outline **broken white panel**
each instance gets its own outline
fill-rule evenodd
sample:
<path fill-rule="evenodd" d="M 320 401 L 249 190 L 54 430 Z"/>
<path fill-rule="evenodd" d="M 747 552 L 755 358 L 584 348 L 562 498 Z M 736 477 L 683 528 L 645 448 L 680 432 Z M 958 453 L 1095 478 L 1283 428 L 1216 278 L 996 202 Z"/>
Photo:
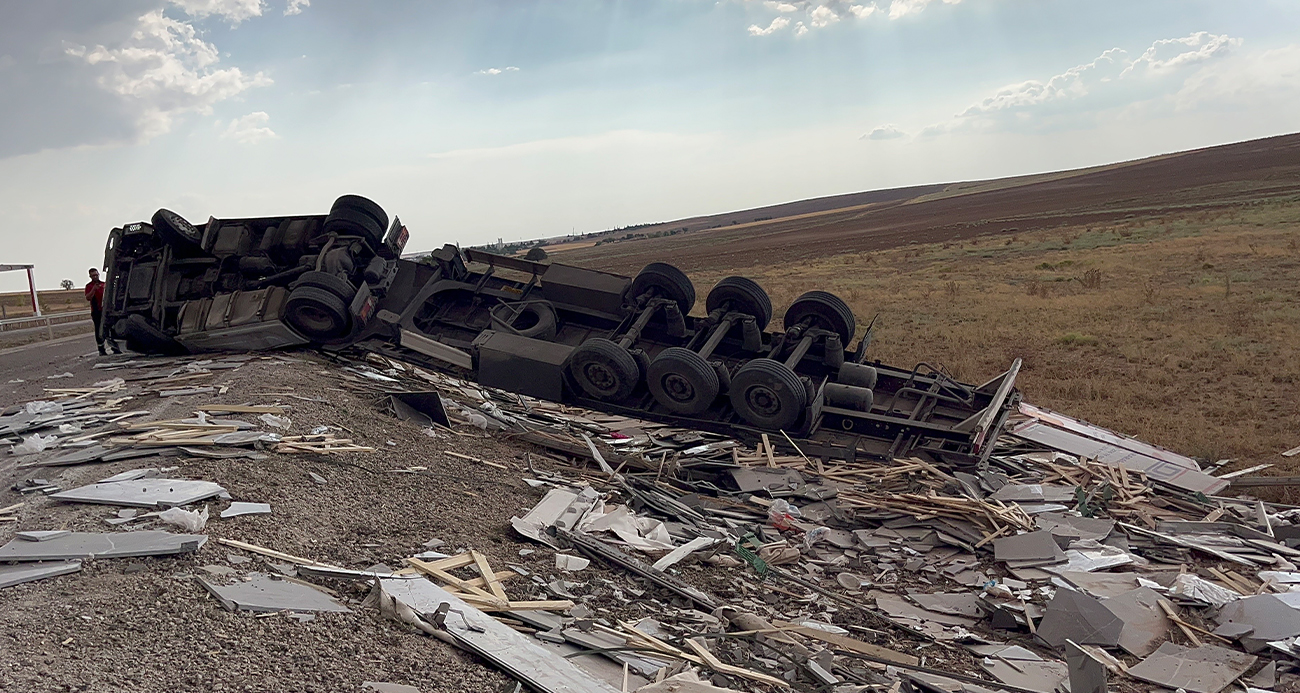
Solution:
<path fill-rule="evenodd" d="M 1123 435 L 1081 420 L 1027 403 L 1021 402 L 1019 406 L 1019 413 L 1047 424 L 1103 442 L 1151 458 L 1174 464 L 1189 469 L 1200 471 L 1200 466 L 1194 459 L 1155 445 L 1149 444 L 1129 436 Z"/>
<path fill-rule="evenodd" d="M 351 613 L 349 609 L 319 590 L 304 584 L 275 579 L 268 575 L 260 573 L 251 573 L 248 580 L 229 585 L 215 585 L 204 580 L 199 581 L 228 609 L 261 612 L 291 611 L 296 612 L 336 612 Z"/>
<path fill-rule="evenodd" d="M 207 535 L 172 534 L 160 531 L 136 531 L 117 533 L 95 533 L 73 532 L 65 536 L 38 542 L 15 539 L 0 548 L 0 561 L 43 561 L 85 558 L 112 558 L 177 554 L 197 551 L 207 540 Z"/>
<path fill-rule="evenodd" d="M 666 526 L 662 522 L 650 518 L 637 516 L 625 506 L 615 506 L 613 510 L 600 514 L 594 512 L 588 513 L 577 529 L 585 533 L 604 531 L 612 532 L 628 545 L 642 551 L 672 551 L 675 546 Z"/>
<path fill-rule="evenodd" d="M 220 514 L 220 518 L 229 518 L 243 515 L 258 514 L 269 514 L 271 511 L 270 505 L 266 503 L 240 502 L 232 502 L 229 507 L 224 510 Z"/>
<path fill-rule="evenodd" d="M 684 559 L 685 557 L 694 552 L 712 546 L 718 542 L 718 540 L 710 537 L 698 537 L 675 549 L 654 563 L 652 567 L 658 570 L 662 571 Z"/>
<path fill-rule="evenodd" d="M 72 531 L 66 530 L 45 530 L 41 531 L 21 531 L 15 533 L 15 537 L 21 539 L 29 541 L 47 541 L 70 535 Z"/>
<path fill-rule="evenodd" d="M 0 565 L 0 589 L 28 582 L 80 571 L 81 567 L 81 560 L 33 563 L 9 565 Z"/>
<path fill-rule="evenodd" d="M 570 572 L 574 572 L 582 570 L 586 568 L 590 565 L 590 560 L 586 558 L 563 554 L 556 554 L 555 559 L 556 568 L 563 571 Z"/>
<path fill-rule="evenodd" d="M 1029 418 L 1010 425 L 1007 429 L 1008 434 L 1051 448 L 1098 461 L 1104 464 L 1121 466 L 1131 471 L 1143 472 L 1151 479 L 1185 490 L 1213 495 L 1228 487 L 1231 480 L 1220 479 L 1203 473 L 1192 459 L 1114 433 L 1072 418 L 1021 403 L 1021 413 Z"/>
<path fill-rule="evenodd" d="M 218 484 L 205 481 L 166 479 L 140 479 L 142 480 L 100 483 L 60 492 L 50 496 L 55 499 L 74 502 L 99 503 L 149 508 L 181 506 L 220 495 L 226 490 Z"/>
<path fill-rule="evenodd" d="M 139 469 L 134 469 L 122 472 L 98 481 L 97 483 L 112 483 L 124 481 L 133 481 L 145 478 L 157 477 L 160 472 L 159 468 L 143 468 Z"/>
<path fill-rule="evenodd" d="M 399 580 L 380 578 L 379 584 L 384 596 L 419 614 L 433 615 L 443 603 L 449 605 L 441 628 L 462 647 L 487 659 L 530 686 L 545 693 L 620 693 L 618 689 L 594 678 L 566 659 L 548 651 L 532 638 L 522 634 L 490 617 L 427 580 Z"/>
<path fill-rule="evenodd" d="M 555 548 L 545 530 L 552 526 L 560 526 L 571 531 L 599 499 L 599 494 L 589 487 L 585 487 L 579 492 L 563 488 L 551 489 L 541 501 L 522 518 L 515 517 L 511 519 L 512 526 L 521 535 Z"/>

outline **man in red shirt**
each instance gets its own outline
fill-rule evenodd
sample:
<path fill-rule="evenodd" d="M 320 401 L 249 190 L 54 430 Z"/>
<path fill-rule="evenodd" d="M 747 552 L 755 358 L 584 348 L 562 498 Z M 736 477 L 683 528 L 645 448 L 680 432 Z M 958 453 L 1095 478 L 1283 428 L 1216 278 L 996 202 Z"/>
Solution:
<path fill-rule="evenodd" d="M 103 303 L 105 283 L 100 280 L 98 269 L 91 267 L 89 271 L 90 282 L 85 286 L 85 292 L 86 300 L 91 304 L 91 315 L 94 327 L 95 337 L 100 355 L 106 355 L 105 341 L 115 354 L 121 353 L 114 340 L 105 336 L 101 327 L 102 323 Z"/>

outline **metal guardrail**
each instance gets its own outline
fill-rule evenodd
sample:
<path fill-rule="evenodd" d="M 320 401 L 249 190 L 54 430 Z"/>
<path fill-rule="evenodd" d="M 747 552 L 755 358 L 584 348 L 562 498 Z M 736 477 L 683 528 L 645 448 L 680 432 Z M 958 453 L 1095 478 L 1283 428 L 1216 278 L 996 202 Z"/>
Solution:
<path fill-rule="evenodd" d="M 33 316 L 0 320 L 0 333 L 9 332 L 26 329 L 44 327 L 51 327 L 55 325 L 77 322 L 89 319 L 91 314 L 90 310 L 64 312 L 44 315 L 39 317 Z"/>

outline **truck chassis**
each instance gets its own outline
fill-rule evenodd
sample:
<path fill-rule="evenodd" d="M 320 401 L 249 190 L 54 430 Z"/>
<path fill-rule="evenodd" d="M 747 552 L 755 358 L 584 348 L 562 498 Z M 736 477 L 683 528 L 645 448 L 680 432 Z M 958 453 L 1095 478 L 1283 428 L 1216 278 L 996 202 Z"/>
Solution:
<path fill-rule="evenodd" d="M 1020 401 L 1014 384 L 1021 362 L 981 385 L 965 384 L 924 363 L 906 370 L 866 359 L 871 329 L 850 349 L 858 330 L 854 314 L 842 300 L 826 291 L 807 291 L 784 311 L 781 331 L 768 331 L 774 315 L 769 297 L 758 284 L 744 277 L 726 277 L 710 289 L 700 311 L 692 282 L 674 266 L 656 261 L 632 278 L 549 261 L 533 261 L 448 245 L 417 261 L 400 257 L 410 233 L 368 198 L 343 196 L 326 215 L 215 219 L 197 226 L 164 208 L 145 221 L 111 230 L 106 247 L 105 329 L 134 351 L 159 354 L 313 346 L 329 350 L 356 347 L 424 367 L 449 371 L 509 392 L 754 440 L 765 434 L 808 455 L 846 459 L 914 456 L 966 466 L 983 465 L 1008 415 Z"/>

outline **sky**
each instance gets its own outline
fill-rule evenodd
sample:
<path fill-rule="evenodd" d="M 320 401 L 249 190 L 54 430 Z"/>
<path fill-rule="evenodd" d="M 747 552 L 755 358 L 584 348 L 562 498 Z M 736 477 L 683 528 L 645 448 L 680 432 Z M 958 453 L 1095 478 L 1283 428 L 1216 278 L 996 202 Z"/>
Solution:
<path fill-rule="evenodd" d="M 87 268 L 100 264 L 107 231 L 167 207 L 191 219 L 325 212 L 339 194 L 365 194 L 402 219 L 412 233 L 409 250 L 558 236 L 849 192 L 1060 170 L 1300 131 L 1300 0 L 1287 0 L 499 0 L 444 2 L 408 0 L 43 0 L 0 4 L 0 263 L 35 263 L 39 288 L 54 288 L 65 277 L 84 284 Z M 0 273 L 0 291 L 25 289 L 25 276 Z"/>

